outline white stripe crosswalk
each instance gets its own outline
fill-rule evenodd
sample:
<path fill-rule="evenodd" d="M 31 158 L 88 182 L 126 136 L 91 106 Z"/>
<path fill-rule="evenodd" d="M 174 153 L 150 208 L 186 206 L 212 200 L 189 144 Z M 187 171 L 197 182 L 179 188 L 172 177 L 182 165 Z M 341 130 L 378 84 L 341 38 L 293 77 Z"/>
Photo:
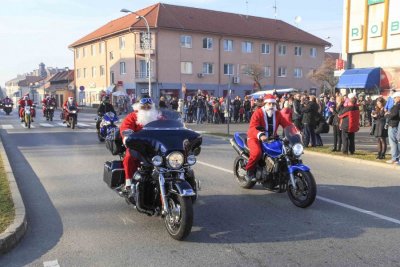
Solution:
<path fill-rule="evenodd" d="M 52 128 L 67 127 L 67 124 L 61 122 L 47 123 L 35 123 L 35 122 L 31 124 L 31 128 L 41 128 L 39 127 L 48 128 Z M 0 129 L 3 129 L 8 130 L 21 128 L 27 128 L 24 123 L 20 123 L 22 124 L 6 124 L 0 125 Z M 79 128 L 94 128 L 96 125 L 96 123 L 77 123 L 76 127 L 77 126 Z"/>

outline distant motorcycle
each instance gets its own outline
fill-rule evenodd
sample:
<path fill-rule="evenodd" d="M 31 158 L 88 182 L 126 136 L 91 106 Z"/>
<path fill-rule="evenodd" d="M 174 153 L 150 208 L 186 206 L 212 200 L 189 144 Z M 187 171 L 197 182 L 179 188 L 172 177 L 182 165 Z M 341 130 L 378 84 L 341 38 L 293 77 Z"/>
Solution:
<path fill-rule="evenodd" d="M 300 157 L 303 153 L 303 148 L 301 134 L 294 125 L 284 128 L 284 138 L 276 137 L 260 144 L 262 148 L 262 157 L 258 163 L 256 169 L 256 181 L 250 181 L 245 178 L 246 172 L 245 167 L 249 158 L 249 149 L 247 146 L 247 133 L 235 133 L 234 138 L 230 139 L 231 144 L 236 152 L 239 154 L 234 161 L 233 168 L 234 176 L 241 187 L 248 189 L 252 188 L 257 182 L 262 184 L 265 189 L 271 190 L 280 193 L 287 191 L 289 198 L 294 205 L 303 208 L 310 206 L 315 201 L 317 189 L 315 181 L 309 167 L 304 165 Z M 260 132 L 266 129 L 257 128 Z"/>
<path fill-rule="evenodd" d="M 44 111 L 45 116 L 47 121 L 53 121 L 54 113 L 54 109 L 56 108 L 52 105 L 46 105 Z"/>
<path fill-rule="evenodd" d="M 77 116 L 78 110 L 76 106 L 70 106 L 64 110 L 66 111 L 66 115 L 63 111 L 61 114 L 63 118 L 62 118 L 65 122 L 68 125 L 66 126 L 72 128 L 70 129 L 75 129 L 77 122 Z"/>
<path fill-rule="evenodd" d="M 119 118 L 112 112 L 108 112 L 101 116 L 100 115 L 95 119 L 98 123 L 100 121 L 99 125 L 99 129 L 97 129 L 97 135 L 100 142 L 104 142 L 108 134 L 109 136 L 111 129 L 116 128 L 117 126 L 115 123 L 119 121 Z"/>
<path fill-rule="evenodd" d="M 13 103 L 8 103 L 3 105 L 3 109 L 7 116 L 8 115 L 12 112 L 13 107 Z"/>

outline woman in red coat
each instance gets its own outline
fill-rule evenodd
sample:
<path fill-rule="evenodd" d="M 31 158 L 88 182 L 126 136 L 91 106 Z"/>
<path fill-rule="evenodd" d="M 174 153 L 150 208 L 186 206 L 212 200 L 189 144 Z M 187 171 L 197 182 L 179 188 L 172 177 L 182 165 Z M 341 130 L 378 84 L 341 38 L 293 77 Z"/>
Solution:
<path fill-rule="evenodd" d="M 282 116 L 281 112 L 277 110 L 276 101 L 275 97 L 271 94 L 267 94 L 264 98 L 264 106 L 256 110 L 251 117 L 249 129 L 247 133 L 247 144 L 250 150 L 250 156 L 246 168 L 247 172 L 246 179 L 255 181 L 255 170 L 257 162 L 261 159 L 262 153 L 260 143 L 269 140 L 267 139 L 277 135 L 277 130 L 280 124 L 284 128 L 292 124 L 289 120 Z M 257 130 L 257 127 L 263 127 L 266 132 Z"/>
<path fill-rule="evenodd" d="M 342 140 L 343 144 L 342 149 L 343 154 L 347 155 L 350 151 L 350 154 L 354 154 L 355 150 L 355 145 L 354 141 L 355 137 L 355 132 L 358 132 L 359 128 L 360 112 L 357 104 L 356 93 L 349 93 L 347 102 L 344 108 L 339 115 L 340 121 L 340 128 L 342 132 Z"/>

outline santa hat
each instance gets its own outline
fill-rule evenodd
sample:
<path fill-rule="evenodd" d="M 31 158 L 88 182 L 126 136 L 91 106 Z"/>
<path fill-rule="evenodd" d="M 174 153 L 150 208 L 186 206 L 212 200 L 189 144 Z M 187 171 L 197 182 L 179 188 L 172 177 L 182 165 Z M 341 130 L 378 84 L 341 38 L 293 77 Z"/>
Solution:
<path fill-rule="evenodd" d="M 266 94 L 264 97 L 264 103 L 276 103 L 276 101 L 275 97 L 271 94 Z"/>
<path fill-rule="evenodd" d="M 356 93 L 349 93 L 348 96 L 349 99 L 355 98 L 356 97 Z"/>

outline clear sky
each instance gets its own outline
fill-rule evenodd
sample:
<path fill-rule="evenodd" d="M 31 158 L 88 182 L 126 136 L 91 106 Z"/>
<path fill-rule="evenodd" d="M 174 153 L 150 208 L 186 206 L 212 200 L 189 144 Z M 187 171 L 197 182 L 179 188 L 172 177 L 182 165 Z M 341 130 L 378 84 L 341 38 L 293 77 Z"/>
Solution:
<path fill-rule="evenodd" d="M 159 2 L 148 0 L 29 0 L 1 0 L 0 17 L 0 86 L 4 87 L 6 81 L 13 79 L 19 74 L 26 73 L 38 68 L 39 63 L 43 62 L 48 67 L 66 67 L 73 68 L 73 52 L 68 49 L 68 45 L 110 21 L 127 14 L 119 12 L 123 7 L 135 11 Z M 276 1 L 277 18 L 295 26 L 295 16 L 301 17 L 298 27 L 333 44 L 329 52 L 341 52 L 343 0 L 223 0 L 165 0 L 161 3 L 174 4 L 263 17 L 275 18 L 275 11 L 274 6 Z"/>

